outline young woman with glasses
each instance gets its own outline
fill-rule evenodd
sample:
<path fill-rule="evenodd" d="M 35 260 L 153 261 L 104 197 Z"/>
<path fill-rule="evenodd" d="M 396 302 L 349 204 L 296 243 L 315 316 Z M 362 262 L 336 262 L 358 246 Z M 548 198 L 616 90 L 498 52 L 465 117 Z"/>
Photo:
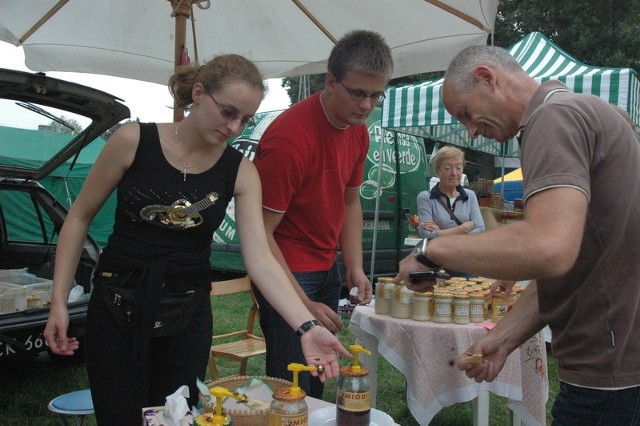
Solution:
<path fill-rule="evenodd" d="M 109 195 L 116 189 L 118 200 L 113 231 L 96 267 L 86 326 L 86 361 L 96 418 L 99 424 L 140 424 L 142 407 L 164 405 L 166 397 L 185 384 L 190 388 L 189 407 L 196 404 L 198 397 L 196 378 L 205 379 L 212 334 L 212 315 L 209 295 L 211 284 L 209 257 L 212 234 L 222 222 L 228 204 L 234 197 L 236 220 L 245 264 L 249 274 L 265 296 L 285 319 L 288 327 L 306 331 L 300 339 L 307 364 L 324 365 L 323 380 L 339 375 L 338 354 L 349 355 L 332 333 L 324 327 L 315 327 L 314 317 L 297 296 L 289 279 L 270 251 L 262 217 L 260 180 L 253 164 L 225 142 L 250 122 L 263 97 L 265 88 L 261 75 L 253 63 L 239 55 L 222 55 L 201 66 L 191 66 L 178 70 L 168 81 L 177 106 L 189 109 L 189 114 L 180 123 L 138 123 L 124 125 L 110 138 L 94 165 L 61 230 L 56 259 L 51 309 L 45 333 L 47 342 L 53 353 L 69 356 L 79 348 L 79 341 L 66 335 L 69 318 L 67 301 L 84 239 L 90 223 Z"/>

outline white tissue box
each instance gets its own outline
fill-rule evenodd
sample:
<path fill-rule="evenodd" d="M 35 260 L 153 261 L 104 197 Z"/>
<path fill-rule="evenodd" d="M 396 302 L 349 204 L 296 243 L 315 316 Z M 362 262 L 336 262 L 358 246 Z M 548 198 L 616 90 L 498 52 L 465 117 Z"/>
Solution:
<path fill-rule="evenodd" d="M 164 420 L 164 406 L 159 406 L 155 407 L 146 407 L 142 409 L 142 426 L 166 426 Z M 182 420 L 181 426 L 193 426 L 195 422 L 192 414 L 188 413 Z"/>

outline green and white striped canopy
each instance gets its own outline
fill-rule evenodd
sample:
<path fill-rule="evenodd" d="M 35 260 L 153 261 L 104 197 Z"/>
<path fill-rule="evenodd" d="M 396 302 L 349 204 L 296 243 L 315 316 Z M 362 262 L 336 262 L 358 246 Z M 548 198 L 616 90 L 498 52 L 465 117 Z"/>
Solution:
<path fill-rule="evenodd" d="M 529 75 L 540 83 L 551 79 L 562 81 L 575 92 L 591 93 L 628 111 L 636 124 L 640 124 L 640 82 L 635 71 L 629 68 L 603 68 L 590 66 L 580 63 L 554 44 L 541 33 L 535 32 L 528 35 L 508 49 Z M 386 93 L 387 98 L 382 106 L 382 128 L 429 138 L 505 157 L 517 157 L 519 153 L 517 143 L 500 144 L 495 141 L 479 137 L 475 140 L 470 139 L 464 127 L 449 115 L 442 104 L 441 95 L 443 78 L 414 85 L 388 89 Z"/>

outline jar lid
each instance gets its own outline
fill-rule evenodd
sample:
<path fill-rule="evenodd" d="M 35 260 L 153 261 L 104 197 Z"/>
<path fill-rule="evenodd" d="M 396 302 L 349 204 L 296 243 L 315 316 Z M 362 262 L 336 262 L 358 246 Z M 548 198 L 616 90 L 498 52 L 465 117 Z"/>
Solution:
<path fill-rule="evenodd" d="M 280 401 L 287 402 L 294 402 L 302 400 L 306 397 L 306 392 L 300 388 L 300 391 L 296 393 L 291 393 L 291 387 L 285 387 L 287 386 L 276 389 L 273 394 L 273 399 Z"/>
<path fill-rule="evenodd" d="M 340 375 L 344 376 L 353 377 L 361 377 L 368 376 L 369 372 L 367 368 L 360 366 L 360 369 L 355 371 L 353 370 L 351 365 L 347 365 L 349 366 L 344 366 L 340 368 Z"/>
<path fill-rule="evenodd" d="M 389 283 L 393 282 L 393 277 L 379 277 L 377 280 L 378 282 L 383 283 Z"/>
<path fill-rule="evenodd" d="M 414 297 L 432 297 L 433 295 L 433 293 L 431 292 L 414 292 Z"/>
<path fill-rule="evenodd" d="M 463 299 L 468 299 L 469 297 L 468 293 L 464 292 L 462 292 L 454 294 L 454 298 Z"/>

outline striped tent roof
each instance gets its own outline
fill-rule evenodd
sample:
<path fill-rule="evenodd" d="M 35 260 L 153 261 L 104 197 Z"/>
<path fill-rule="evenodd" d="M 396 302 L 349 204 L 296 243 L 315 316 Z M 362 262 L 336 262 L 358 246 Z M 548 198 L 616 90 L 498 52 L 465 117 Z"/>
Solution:
<path fill-rule="evenodd" d="M 635 71 L 629 68 L 604 68 L 590 66 L 580 63 L 540 33 L 535 32 L 528 35 L 508 49 L 529 75 L 540 83 L 552 79 L 562 81 L 575 92 L 591 93 L 628 111 L 636 124 L 640 124 L 640 82 Z M 519 153 L 517 143 L 499 144 L 495 141 L 480 137 L 475 140 L 469 138 L 464 127 L 449 115 L 442 104 L 441 95 L 443 78 L 414 85 L 388 89 L 386 93 L 387 98 L 382 107 L 382 127 L 387 129 L 429 138 L 506 157 L 517 157 Z"/>

